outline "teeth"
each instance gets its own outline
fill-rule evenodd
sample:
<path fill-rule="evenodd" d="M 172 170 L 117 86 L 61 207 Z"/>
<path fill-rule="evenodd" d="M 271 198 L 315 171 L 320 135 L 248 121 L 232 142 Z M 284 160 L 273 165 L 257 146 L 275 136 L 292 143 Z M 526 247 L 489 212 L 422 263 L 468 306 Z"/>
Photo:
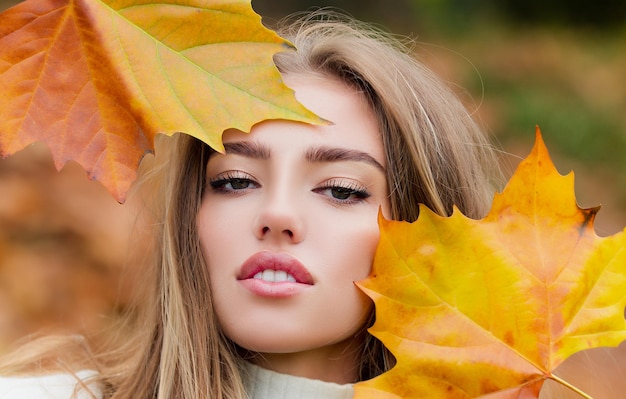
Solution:
<path fill-rule="evenodd" d="M 287 273 L 284 271 L 278 270 L 280 271 L 275 271 L 274 276 L 274 281 L 277 282 L 283 282 L 287 280 Z"/>
<path fill-rule="evenodd" d="M 257 273 L 252 277 L 255 279 L 263 280 L 263 281 L 276 283 L 277 282 L 296 282 L 296 279 L 290 274 L 284 271 L 280 270 L 275 270 L 267 269 L 263 271 Z"/>

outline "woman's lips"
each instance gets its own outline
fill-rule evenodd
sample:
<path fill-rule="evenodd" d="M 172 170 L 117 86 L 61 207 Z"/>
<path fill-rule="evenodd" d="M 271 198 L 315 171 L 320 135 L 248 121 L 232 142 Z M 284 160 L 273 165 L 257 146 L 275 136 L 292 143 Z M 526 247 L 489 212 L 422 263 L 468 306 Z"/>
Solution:
<path fill-rule="evenodd" d="M 302 289 L 314 284 L 313 278 L 306 268 L 296 259 L 291 255 L 284 253 L 276 253 L 268 251 L 262 251 L 253 255 L 244 262 L 237 277 L 241 284 L 256 295 L 270 297 L 283 297 L 295 295 Z"/>

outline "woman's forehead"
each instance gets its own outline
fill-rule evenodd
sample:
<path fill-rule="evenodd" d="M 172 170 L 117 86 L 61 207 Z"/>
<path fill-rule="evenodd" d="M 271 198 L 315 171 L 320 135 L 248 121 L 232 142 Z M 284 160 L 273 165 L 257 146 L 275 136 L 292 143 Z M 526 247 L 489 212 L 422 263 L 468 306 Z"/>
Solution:
<path fill-rule="evenodd" d="M 325 125 L 315 125 L 283 120 L 271 120 L 262 122 L 254 126 L 249 134 L 235 130 L 227 130 L 223 136 L 224 143 L 245 142 L 256 142 L 267 147 L 275 147 L 277 143 L 289 142 L 292 146 L 280 145 L 284 151 L 305 146 L 322 146 L 352 149 L 368 153 L 381 164 L 385 164 L 382 137 L 376 117 L 364 96 L 353 88 L 334 78 L 311 77 L 298 75 L 286 77 L 286 82 L 295 91 L 296 97 L 305 106 L 329 122 Z"/>

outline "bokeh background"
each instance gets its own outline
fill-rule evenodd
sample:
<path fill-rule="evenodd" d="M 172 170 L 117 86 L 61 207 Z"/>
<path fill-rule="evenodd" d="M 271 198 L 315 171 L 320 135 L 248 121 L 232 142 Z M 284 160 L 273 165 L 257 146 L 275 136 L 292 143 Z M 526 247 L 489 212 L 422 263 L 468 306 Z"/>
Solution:
<path fill-rule="evenodd" d="M 520 159 L 527 155 L 533 145 L 535 125 L 539 125 L 558 169 L 563 173 L 575 170 L 577 202 L 585 208 L 603 204 L 595 226 L 600 235 L 614 234 L 626 227 L 626 3 L 622 0 L 395 0 L 341 0 L 331 1 L 291 0 L 253 0 L 253 7 L 269 24 L 287 14 L 319 6 L 334 7 L 413 41 L 416 56 L 432 68 L 456 90 L 501 150 L 503 166 L 511 173 Z M 143 249 L 134 230 L 138 207 L 132 204 L 118 205 L 98 183 L 88 181 L 83 171 L 74 164 L 57 173 L 45 146 L 35 145 L 7 159 L 0 159 L 0 354 L 15 340 L 43 328 L 87 333 L 108 327 L 126 307 L 141 281 L 136 260 Z M 0 10 L 11 6 L 16 0 L 0 0 Z"/>

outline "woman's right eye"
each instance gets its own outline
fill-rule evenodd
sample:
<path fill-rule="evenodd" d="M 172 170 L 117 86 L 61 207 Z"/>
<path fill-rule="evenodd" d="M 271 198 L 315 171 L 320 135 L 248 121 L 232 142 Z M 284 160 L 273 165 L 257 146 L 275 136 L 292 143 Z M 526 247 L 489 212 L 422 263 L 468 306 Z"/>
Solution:
<path fill-rule="evenodd" d="M 215 178 L 210 180 L 209 183 L 213 190 L 217 192 L 235 192 L 243 190 L 252 189 L 260 186 L 252 179 L 249 176 L 245 176 L 237 174 L 227 174 L 225 175 L 220 175 Z"/>

